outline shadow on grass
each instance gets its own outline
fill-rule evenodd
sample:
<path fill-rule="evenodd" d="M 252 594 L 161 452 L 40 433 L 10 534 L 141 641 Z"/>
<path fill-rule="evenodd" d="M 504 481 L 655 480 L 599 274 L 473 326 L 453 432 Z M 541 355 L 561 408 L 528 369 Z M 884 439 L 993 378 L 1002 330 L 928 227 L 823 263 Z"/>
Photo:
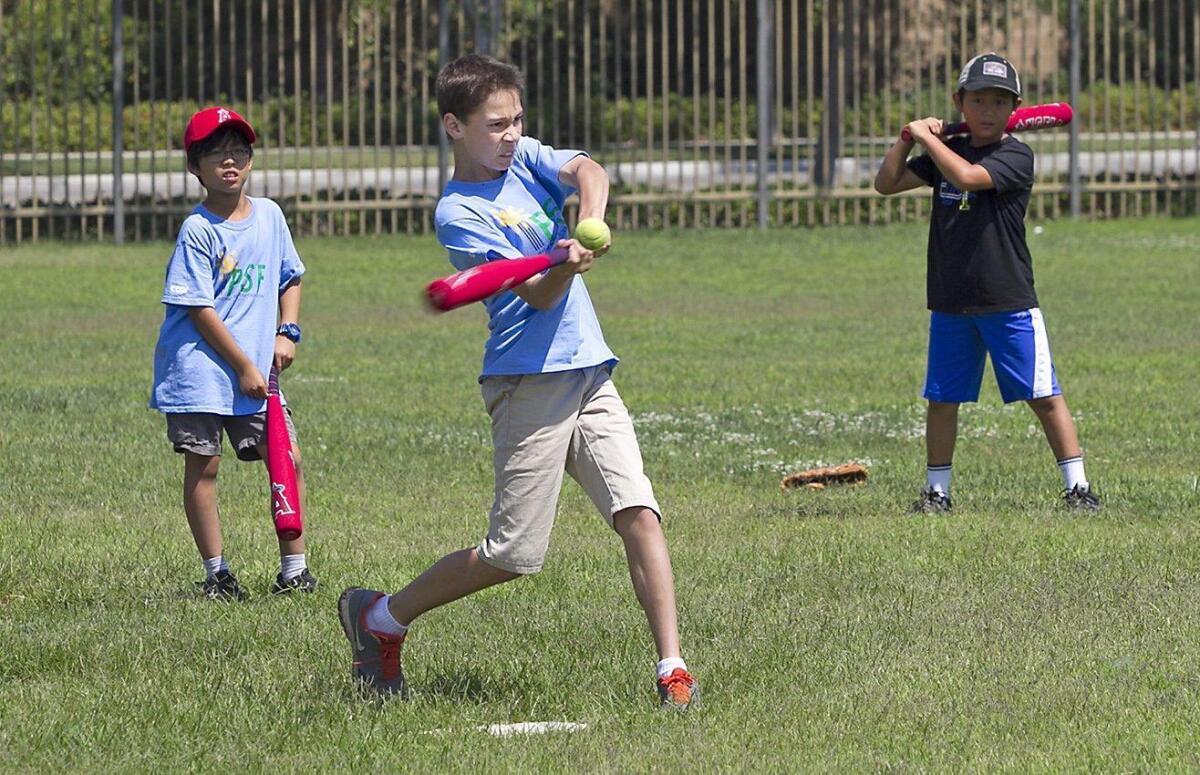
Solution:
<path fill-rule="evenodd" d="M 911 511 L 913 497 L 877 491 L 868 497 L 860 493 L 850 492 L 845 487 L 831 492 L 813 492 L 800 489 L 786 491 L 780 498 L 768 500 L 757 504 L 748 510 L 748 517 L 762 519 L 834 519 L 881 518 L 892 519 L 912 516 Z"/>
<path fill-rule="evenodd" d="M 465 702 L 479 704 L 508 701 L 514 701 L 527 695 L 527 687 L 522 687 L 518 682 L 509 680 L 499 680 L 493 675 L 467 670 L 455 670 L 452 674 L 444 674 L 433 676 L 430 682 L 412 687 L 414 695 L 427 699 L 442 699 L 461 703 Z"/>

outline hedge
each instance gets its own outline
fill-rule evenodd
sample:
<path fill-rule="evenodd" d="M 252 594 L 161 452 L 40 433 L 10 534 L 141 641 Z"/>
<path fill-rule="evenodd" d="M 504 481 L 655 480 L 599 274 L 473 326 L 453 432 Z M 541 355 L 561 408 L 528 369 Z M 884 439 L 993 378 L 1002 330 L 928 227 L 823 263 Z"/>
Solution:
<path fill-rule="evenodd" d="M 298 111 L 295 97 L 275 97 L 248 105 L 234 101 L 231 106 L 248 117 L 272 145 L 282 129 L 284 146 L 359 146 L 404 144 L 410 117 L 419 140 L 422 121 L 427 143 L 434 144 L 439 130 L 435 104 L 415 102 L 397 106 L 394 128 L 389 115 L 381 114 L 378 134 L 375 128 L 375 103 L 355 99 L 327 104 L 302 94 Z M 112 149 L 111 108 L 105 103 L 68 102 L 64 104 L 9 101 L 0 112 L 0 147 L 7 151 L 76 152 Z M 1195 88 L 1167 90 L 1151 86 L 1100 82 L 1086 88 L 1076 106 L 1077 120 L 1085 131 L 1145 130 L 1149 129 L 1194 130 L 1200 123 L 1200 102 Z M 583 142 L 585 118 L 590 121 L 590 141 L 638 146 L 646 141 L 648 126 L 657 145 L 663 139 L 663 98 L 606 100 L 594 99 L 587 114 L 581 109 L 571 118 L 562 106 L 527 106 L 529 132 L 560 144 Z M 688 141 L 755 137 L 758 108 L 752 101 L 675 95 L 666 97 L 670 139 Z M 869 95 L 857 105 L 843 107 L 841 125 L 844 133 L 891 137 L 903 124 L 925 112 L 941 113 L 949 104 L 946 92 L 928 90 L 923 93 L 898 96 Z M 136 150 L 179 148 L 186 120 L 198 106 L 194 103 L 156 101 L 134 104 L 124 109 L 125 149 Z M 774 118 L 776 134 L 791 137 L 819 133 L 823 107 L 819 101 L 802 102 Z"/>

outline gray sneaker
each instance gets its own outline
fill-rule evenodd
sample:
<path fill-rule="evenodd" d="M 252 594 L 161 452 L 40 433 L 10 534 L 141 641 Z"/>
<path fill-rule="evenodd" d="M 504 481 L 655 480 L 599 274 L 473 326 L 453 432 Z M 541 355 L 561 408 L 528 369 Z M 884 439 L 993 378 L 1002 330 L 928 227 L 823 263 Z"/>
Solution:
<path fill-rule="evenodd" d="M 946 513 L 952 511 L 952 503 L 948 495 L 929 487 L 922 489 L 919 498 L 913 505 L 911 509 L 913 513 L 920 514 Z"/>
<path fill-rule="evenodd" d="M 1098 496 L 1092 490 L 1090 485 L 1076 485 L 1073 489 L 1063 491 L 1063 498 L 1068 509 L 1080 511 L 1095 512 L 1102 510 L 1102 504 Z"/>
<path fill-rule="evenodd" d="M 351 586 L 342 593 L 338 602 L 339 620 L 352 649 L 352 674 L 363 687 L 383 695 L 398 695 L 405 699 L 409 697 L 401 665 L 400 653 L 405 636 L 393 636 L 369 630 L 365 623 L 366 612 L 373 603 L 385 595 L 381 592 Z"/>

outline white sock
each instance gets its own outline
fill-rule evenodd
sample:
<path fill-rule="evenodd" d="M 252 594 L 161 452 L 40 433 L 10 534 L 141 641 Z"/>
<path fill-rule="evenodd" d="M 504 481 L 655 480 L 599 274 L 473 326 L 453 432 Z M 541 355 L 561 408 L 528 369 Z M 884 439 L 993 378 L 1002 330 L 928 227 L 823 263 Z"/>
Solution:
<path fill-rule="evenodd" d="M 950 493 L 950 489 L 952 470 L 952 466 L 948 464 L 947 465 L 931 466 L 927 466 L 927 487 L 948 497 Z"/>
<path fill-rule="evenodd" d="M 202 558 L 203 563 L 207 577 L 211 577 L 219 571 L 223 570 L 228 571 L 228 565 L 221 554 L 211 558 Z"/>
<path fill-rule="evenodd" d="M 1063 477 L 1065 490 L 1073 490 L 1077 485 L 1081 485 L 1086 489 L 1089 484 L 1085 475 L 1083 457 L 1077 456 L 1057 461 L 1058 466 Z"/>
<path fill-rule="evenodd" d="M 393 635 L 405 635 L 409 626 L 400 624 L 392 615 L 388 607 L 390 596 L 385 595 L 377 600 L 368 610 L 366 620 L 367 628 L 372 631 Z"/>
<path fill-rule="evenodd" d="M 303 571 L 307 569 L 306 556 L 303 552 L 299 554 L 281 555 L 281 575 L 285 581 L 296 577 Z"/>
<path fill-rule="evenodd" d="M 667 676 L 676 669 L 684 669 L 686 672 L 686 665 L 683 659 L 679 657 L 669 657 L 658 662 L 657 667 L 657 677 L 661 679 Z"/>

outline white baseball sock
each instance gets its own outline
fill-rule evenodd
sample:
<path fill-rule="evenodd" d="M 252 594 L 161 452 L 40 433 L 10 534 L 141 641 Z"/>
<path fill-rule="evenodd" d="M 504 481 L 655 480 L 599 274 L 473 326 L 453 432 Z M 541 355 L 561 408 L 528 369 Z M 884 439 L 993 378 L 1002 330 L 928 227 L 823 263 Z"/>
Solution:
<path fill-rule="evenodd" d="M 299 554 L 281 555 L 281 573 L 282 577 L 285 581 L 294 578 L 307 569 L 306 556 L 303 552 Z"/>
<path fill-rule="evenodd" d="M 1081 455 L 1056 461 L 1063 477 L 1065 490 L 1073 490 L 1077 485 L 1081 485 L 1086 489 L 1089 484 L 1085 475 L 1083 458 Z"/>
<path fill-rule="evenodd" d="M 409 626 L 400 624 L 392 615 L 388 607 L 390 596 L 384 595 L 375 602 L 368 610 L 366 618 L 366 625 L 369 630 L 390 635 L 405 635 Z"/>
<path fill-rule="evenodd" d="M 927 487 L 948 497 L 950 493 L 950 488 L 952 472 L 952 466 L 948 463 L 947 465 L 927 466 Z"/>
<path fill-rule="evenodd" d="M 219 571 L 223 570 L 228 571 L 228 565 L 221 554 L 211 558 L 201 558 L 205 569 L 206 577 L 211 577 Z"/>
<path fill-rule="evenodd" d="M 658 662 L 657 667 L 657 677 L 661 679 L 667 676 L 676 669 L 682 669 L 686 671 L 686 665 L 683 659 L 679 657 L 669 657 Z"/>

